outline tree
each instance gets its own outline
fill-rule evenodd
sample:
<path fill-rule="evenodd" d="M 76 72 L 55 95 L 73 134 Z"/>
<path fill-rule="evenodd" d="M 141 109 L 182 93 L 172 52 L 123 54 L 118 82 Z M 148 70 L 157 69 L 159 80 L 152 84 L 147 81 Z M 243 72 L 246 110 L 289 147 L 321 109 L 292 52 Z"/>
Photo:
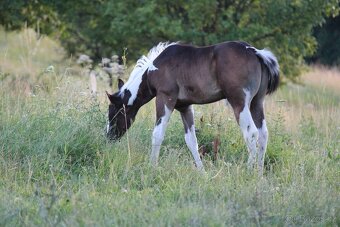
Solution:
<path fill-rule="evenodd" d="M 317 42 L 317 50 L 311 58 L 307 59 L 308 61 L 317 62 L 327 65 L 340 65 L 340 16 L 335 17 L 331 17 L 327 18 L 326 22 L 323 26 L 318 26 L 315 28 L 313 33 L 316 38 Z"/>
<path fill-rule="evenodd" d="M 148 1 L 126 0 L 96 0 L 92 1 L 80 0 L 57 1 L 35 0 L 34 2 L 52 10 L 51 16 L 55 14 L 58 21 L 50 20 L 54 23 L 50 27 L 59 27 L 54 34 L 58 36 L 65 48 L 71 53 L 85 53 L 98 60 L 104 56 L 109 56 L 115 52 L 122 56 L 123 48 L 128 47 L 128 58 L 133 61 L 154 45 L 161 41 L 181 41 L 198 45 L 207 45 L 229 40 L 244 40 L 259 48 L 268 47 L 278 56 L 282 71 L 289 79 L 294 80 L 300 72 L 300 66 L 303 62 L 303 57 L 313 54 L 316 47 L 316 40 L 311 34 L 313 26 L 320 24 L 327 15 L 335 14 L 339 11 L 338 0 L 223 0 L 152 0 Z M 38 20 L 27 17 L 30 21 Z M 32 17 L 39 18 L 37 14 Z"/>
<path fill-rule="evenodd" d="M 57 18 L 58 16 L 55 10 L 48 4 L 48 0 L 44 1 L 34 0 L 30 1 L 20 0 L 2 0 L 0 3 L 0 24 L 7 30 L 16 30 L 20 29 L 24 26 L 36 28 L 39 34 L 41 30 L 43 34 L 51 34 L 61 25 L 61 21 Z"/>

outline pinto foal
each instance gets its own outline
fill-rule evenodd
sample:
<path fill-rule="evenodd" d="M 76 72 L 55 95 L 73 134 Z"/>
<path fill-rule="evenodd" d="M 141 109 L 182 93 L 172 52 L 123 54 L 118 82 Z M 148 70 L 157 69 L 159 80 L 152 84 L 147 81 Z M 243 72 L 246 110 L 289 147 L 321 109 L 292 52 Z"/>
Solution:
<path fill-rule="evenodd" d="M 268 138 L 268 133 L 264 113 L 264 96 L 273 92 L 277 89 L 279 82 L 279 66 L 276 58 L 273 53 L 265 49 L 259 50 L 244 42 L 233 41 L 205 47 L 198 47 L 173 43 L 160 43 L 149 51 L 148 56 L 143 56 L 138 60 L 126 84 L 122 80 L 118 81 L 119 92 L 112 94 L 107 93 L 110 102 L 108 118 L 107 134 L 110 139 L 119 139 L 132 124 L 140 107 L 156 97 L 156 122 L 152 137 L 151 163 L 157 165 L 161 145 L 164 138 L 166 129 L 170 116 L 174 109 L 180 112 L 185 131 L 185 141 L 193 156 L 198 169 L 204 170 L 198 151 L 197 139 L 195 133 L 193 104 L 207 104 L 223 99 L 227 99 L 233 109 L 237 121 L 243 134 L 249 153 L 248 166 L 253 167 L 257 155 L 259 171 L 262 175 Z"/>

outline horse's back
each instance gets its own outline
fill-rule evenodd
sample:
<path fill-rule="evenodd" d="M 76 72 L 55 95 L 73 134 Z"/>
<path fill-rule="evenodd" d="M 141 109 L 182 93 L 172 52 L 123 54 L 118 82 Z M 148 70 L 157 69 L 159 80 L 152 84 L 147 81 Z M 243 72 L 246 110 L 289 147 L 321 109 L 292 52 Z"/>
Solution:
<path fill-rule="evenodd" d="M 154 63 L 158 70 L 151 72 L 152 82 L 157 89 L 167 92 L 177 92 L 179 101 L 186 103 L 193 103 L 200 104 L 212 102 L 225 98 L 230 99 L 234 99 L 234 97 L 243 97 L 243 93 L 244 89 L 248 89 L 253 97 L 256 93 L 260 86 L 261 78 L 261 65 L 258 59 L 251 49 L 248 49 L 249 44 L 242 42 L 230 41 L 211 46 L 203 47 L 198 47 L 178 44 L 170 46 L 161 53 Z"/>
<path fill-rule="evenodd" d="M 188 45 L 181 45 L 179 44 L 168 47 L 155 61 L 155 66 L 159 69 L 151 73 L 152 81 L 159 90 L 171 90 L 176 89 L 178 96 L 178 100 L 184 103 L 194 103 L 198 104 L 212 102 L 223 98 L 219 85 L 218 86 L 213 60 L 213 47 L 201 47 L 201 48 Z"/>

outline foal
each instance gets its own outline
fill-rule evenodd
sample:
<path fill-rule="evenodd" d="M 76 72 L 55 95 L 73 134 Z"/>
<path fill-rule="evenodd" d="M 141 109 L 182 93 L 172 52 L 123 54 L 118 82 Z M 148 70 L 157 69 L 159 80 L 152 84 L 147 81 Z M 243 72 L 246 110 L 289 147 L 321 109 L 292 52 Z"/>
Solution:
<path fill-rule="evenodd" d="M 160 148 L 170 116 L 174 109 L 180 112 L 185 132 L 185 141 L 193 156 L 198 169 L 204 169 L 198 151 L 197 139 L 195 133 L 193 104 L 207 104 L 226 98 L 233 108 L 234 114 L 243 134 L 249 154 L 248 166 L 253 167 L 257 156 L 259 170 L 262 174 L 268 138 L 268 133 L 264 113 L 264 96 L 273 92 L 277 89 L 279 82 L 279 67 L 276 57 L 268 49 L 259 50 L 244 42 L 233 41 L 205 47 L 198 47 L 173 43 L 160 43 L 151 49 L 147 56 L 142 56 L 138 61 L 126 84 L 122 80 L 118 81 L 119 92 L 112 94 L 106 93 L 110 101 L 109 110 L 109 121 L 107 127 L 107 134 L 110 139 L 119 139 L 132 124 L 140 107 L 156 97 L 156 122 L 152 137 L 151 163 L 157 165 Z"/>

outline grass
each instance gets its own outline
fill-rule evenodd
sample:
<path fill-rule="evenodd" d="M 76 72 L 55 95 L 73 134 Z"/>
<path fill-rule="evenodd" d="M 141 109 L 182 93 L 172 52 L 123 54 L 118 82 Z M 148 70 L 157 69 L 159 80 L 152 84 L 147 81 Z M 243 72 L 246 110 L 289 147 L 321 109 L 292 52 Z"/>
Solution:
<path fill-rule="evenodd" d="M 281 88 L 275 95 L 267 97 L 266 106 L 270 136 L 265 175 L 262 179 L 246 169 L 247 152 L 239 130 L 232 113 L 222 102 L 195 107 L 199 145 L 209 145 L 217 135 L 221 140 L 218 159 L 213 161 L 213 155 L 204 156 L 204 163 L 207 173 L 203 175 L 196 171 L 192 158 L 184 142 L 182 125 L 178 113 L 172 116 L 161 153 L 160 164 L 157 168 L 150 167 L 148 161 L 151 144 L 150 138 L 154 122 L 154 102 L 143 107 L 129 133 L 129 141 L 126 136 L 116 143 L 110 143 L 104 136 L 107 103 L 104 93 L 104 85 L 99 85 L 99 94 L 96 100 L 91 98 L 86 77 L 82 78 L 65 59 L 64 66 L 62 60 L 54 61 L 60 54 L 53 46 L 58 45 L 44 37 L 35 52 L 44 51 L 49 55 L 37 54 L 30 75 L 22 71 L 23 66 L 16 57 L 20 51 L 9 41 L 1 41 L 1 46 L 13 53 L 9 61 L 0 61 L 0 226 L 7 226 L 177 226 L 270 226 L 274 225 L 337 226 L 340 222 L 339 211 L 339 152 L 340 132 L 339 83 L 332 83 L 339 80 L 340 73 L 334 69 L 314 68 L 302 77 L 303 85 L 288 85 Z M 56 67 L 52 73 L 44 70 L 53 63 Z M 318 75 L 328 75 L 322 78 L 322 83 L 318 81 Z M 13 38 L 23 34 L 5 34 Z M 2 48 L 0 58 L 5 58 Z"/>

